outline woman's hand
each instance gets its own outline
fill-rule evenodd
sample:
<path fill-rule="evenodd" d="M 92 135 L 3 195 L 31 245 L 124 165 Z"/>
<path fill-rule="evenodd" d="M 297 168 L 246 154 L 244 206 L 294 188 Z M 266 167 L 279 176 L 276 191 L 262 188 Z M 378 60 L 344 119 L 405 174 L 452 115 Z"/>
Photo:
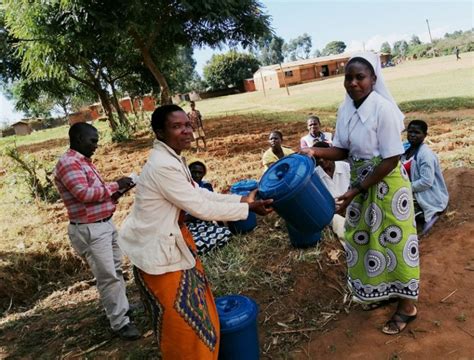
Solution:
<path fill-rule="evenodd" d="M 351 203 L 355 196 L 359 194 L 359 190 L 357 189 L 351 189 L 339 197 L 336 198 L 336 213 L 342 216 L 346 215 L 345 214 L 345 211 L 348 205 Z"/>
<path fill-rule="evenodd" d="M 256 200 L 257 193 L 258 189 L 256 189 L 251 192 L 250 192 L 248 196 L 244 196 L 241 198 L 241 202 L 246 202 L 249 206 L 249 210 L 255 212 L 256 214 L 264 216 L 272 212 L 274 210 L 268 206 L 273 202 L 273 199 L 261 200 Z"/>

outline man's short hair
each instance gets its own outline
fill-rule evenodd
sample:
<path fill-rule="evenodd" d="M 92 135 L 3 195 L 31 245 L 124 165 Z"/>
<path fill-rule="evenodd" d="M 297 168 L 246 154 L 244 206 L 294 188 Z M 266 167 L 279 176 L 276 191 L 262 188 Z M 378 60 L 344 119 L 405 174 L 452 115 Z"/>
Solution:
<path fill-rule="evenodd" d="M 163 105 L 155 109 L 152 115 L 151 120 L 151 125 L 154 132 L 158 130 L 164 130 L 165 126 L 166 120 L 169 114 L 176 111 L 183 111 L 183 109 L 182 108 L 178 106 L 173 104 L 168 104 L 170 105 Z"/>
<path fill-rule="evenodd" d="M 317 121 L 321 126 L 321 122 L 318 116 L 312 115 L 307 118 L 307 122 L 311 120 Z"/>
<path fill-rule="evenodd" d="M 276 134 L 281 138 L 279 139 L 283 140 L 283 136 L 282 132 L 278 130 L 273 130 L 275 131 L 271 131 L 270 135 L 272 134 Z"/>
<path fill-rule="evenodd" d="M 77 141 L 80 135 L 92 130 L 97 132 L 97 129 L 93 126 L 87 123 L 83 122 L 78 122 L 80 123 L 76 123 L 71 126 L 68 133 L 69 137 L 71 143 Z"/>
<path fill-rule="evenodd" d="M 316 141 L 313 143 L 313 147 L 325 148 L 329 148 L 330 146 L 327 142 L 321 141 Z"/>
<path fill-rule="evenodd" d="M 426 122 L 422 120 L 416 119 L 418 120 L 412 120 L 408 125 L 407 130 L 411 125 L 416 126 L 420 128 L 425 135 L 427 134 L 428 126 Z"/>

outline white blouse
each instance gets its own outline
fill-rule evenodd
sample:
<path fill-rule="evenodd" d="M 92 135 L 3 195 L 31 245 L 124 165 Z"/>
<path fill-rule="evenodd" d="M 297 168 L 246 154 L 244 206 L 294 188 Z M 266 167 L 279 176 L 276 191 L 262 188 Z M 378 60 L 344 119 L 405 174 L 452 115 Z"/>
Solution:
<path fill-rule="evenodd" d="M 380 155 L 383 159 L 403 154 L 404 150 L 401 138 L 401 133 L 404 128 L 403 122 L 396 115 L 393 104 L 374 91 L 372 92 L 357 110 L 352 101 L 345 101 L 339 108 L 337 118 L 335 134 L 332 146 L 349 150 L 349 156 L 355 159 L 370 159 Z"/>

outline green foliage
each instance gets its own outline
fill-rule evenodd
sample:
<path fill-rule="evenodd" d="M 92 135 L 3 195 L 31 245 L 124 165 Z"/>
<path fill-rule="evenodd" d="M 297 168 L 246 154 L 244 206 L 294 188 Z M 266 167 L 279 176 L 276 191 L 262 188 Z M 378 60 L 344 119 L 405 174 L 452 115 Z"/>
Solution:
<path fill-rule="evenodd" d="M 233 50 L 223 54 L 213 55 L 211 59 L 204 68 L 204 77 L 209 86 L 213 89 L 224 89 L 230 87 L 241 87 L 244 79 L 253 77 L 253 73 L 259 68 L 259 60 L 249 53 L 240 53 Z"/>
<path fill-rule="evenodd" d="M 416 35 L 412 35 L 409 45 L 412 46 L 420 45 L 421 43 L 421 42 L 418 36 Z"/>
<path fill-rule="evenodd" d="M 122 142 L 127 141 L 132 139 L 132 129 L 128 126 L 121 124 L 120 124 L 113 130 L 112 131 L 111 138 L 113 142 Z"/>
<path fill-rule="evenodd" d="M 392 51 L 392 55 L 395 57 L 403 57 L 407 55 L 407 52 L 409 47 L 408 43 L 404 40 L 398 40 L 400 41 L 396 41 L 393 45 Z"/>
<path fill-rule="evenodd" d="M 14 166 L 12 170 L 17 173 L 27 186 L 31 197 L 33 198 L 37 198 L 43 201 L 53 203 L 59 199 L 59 194 L 51 178 L 52 174 L 52 170 L 47 169 L 47 165 L 40 162 L 31 155 L 27 157 L 21 154 L 16 146 L 8 147 L 4 150 L 4 154 L 14 161 Z"/>
<path fill-rule="evenodd" d="M 474 109 L 474 97 L 449 97 L 447 98 L 430 99 L 420 100 L 406 101 L 399 104 L 400 109 L 404 112 L 424 112 L 428 113 L 436 111 L 443 111 L 465 109 Z"/>
<path fill-rule="evenodd" d="M 308 59 L 310 56 L 312 45 L 312 41 L 311 36 L 305 33 L 296 38 L 291 40 L 283 45 L 282 49 L 286 59 L 291 61 L 295 61 L 301 59 Z"/>
<path fill-rule="evenodd" d="M 391 47 L 389 43 L 390 42 L 385 42 L 381 44 L 380 52 L 385 53 L 391 54 Z"/>
<path fill-rule="evenodd" d="M 277 64 L 284 61 L 283 48 L 284 43 L 284 39 L 275 35 L 268 35 L 263 37 L 258 40 L 257 47 L 256 55 L 262 65 L 266 66 L 267 65 Z"/>
<path fill-rule="evenodd" d="M 325 47 L 322 51 L 322 55 L 325 56 L 334 55 L 339 54 L 344 52 L 346 48 L 346 44 L 342 41 L 330 41 Z"/>

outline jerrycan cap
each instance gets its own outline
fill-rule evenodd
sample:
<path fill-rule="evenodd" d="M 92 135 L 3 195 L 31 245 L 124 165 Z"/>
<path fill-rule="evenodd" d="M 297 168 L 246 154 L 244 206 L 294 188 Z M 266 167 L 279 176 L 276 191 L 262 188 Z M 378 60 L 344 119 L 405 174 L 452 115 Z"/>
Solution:
<path fill-rule="evenodd" d="M 222 333 L 237 331 L 256 321 L 258 310 L 257 304 L 250 298 L 240 295 L 227 295 L 216 299 L 215 301 L 218 313 Z"/>

